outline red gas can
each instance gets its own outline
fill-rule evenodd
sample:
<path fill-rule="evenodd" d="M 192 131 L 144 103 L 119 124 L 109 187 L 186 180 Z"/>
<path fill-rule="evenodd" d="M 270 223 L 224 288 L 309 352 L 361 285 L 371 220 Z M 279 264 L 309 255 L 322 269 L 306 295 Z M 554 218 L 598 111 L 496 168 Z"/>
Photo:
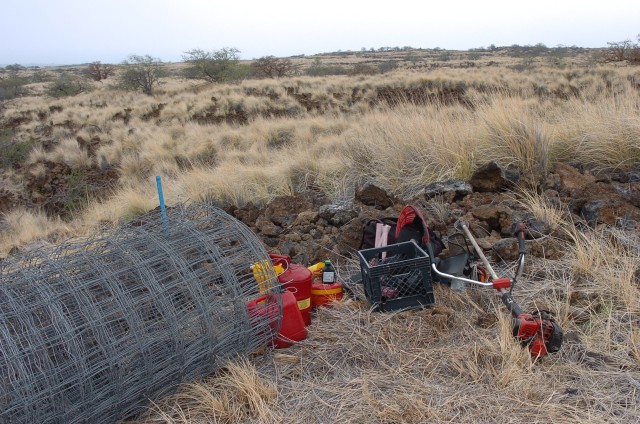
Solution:
<path fill-rule="evenodd" d="M 324 284 L 320 282 L 313 282 L 312 287 L 311 294 L 312 306 L 314 309 L 320 306 L 327 306 L 336 301 L 340 301 L 343 297 L 343 286 L 341 282 L 336 281 L 334 284 Z"/>
<path fill-rule="evenodd" d="M 286 271 L 278 276 L 279 282 L 289 291 L 294 294 L 305 325 L 311 325 L 311 288 L 313 281 L 313 275 L 311 271 L 302 265 L 292 263 L 290 256 L 270 254 L 270 257 L 275 265 L 282 265 Z"/>
<path fill-rule="evenodd" d="M 285 291 L 281 294 L 282 308 L 282 316 L 279 331 L 273 342 L 274 348 L 285 348 L 291 346 L 294 342 L 302 340 L 306 338 L 308 333 L 300 312 L 297 306 L 295 296 L 290 291 Z M 263 295 L 247 303 L 247 309 L 251 320 L 256 322 L 256 318 L 264 319 L 265 316 L 268 319 L 270 327 L 275 330 L 278 322 L 279 305 L 276 296 Z"/>

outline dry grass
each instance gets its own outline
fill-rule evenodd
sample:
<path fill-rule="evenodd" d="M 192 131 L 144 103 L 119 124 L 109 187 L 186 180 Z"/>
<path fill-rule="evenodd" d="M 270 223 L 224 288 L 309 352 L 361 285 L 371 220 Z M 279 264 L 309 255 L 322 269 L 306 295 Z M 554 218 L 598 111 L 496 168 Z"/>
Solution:
<path fill-rule="evenodd" d="M 51 140 L 52 148 L 37 144 L 29 157 L 29 176 L 43 176 L 45 159 L 75 167 L 112 167 L 119 173 L 118 185 L 111 197 L 88 205 L 83 214 L 65 222 L 35 211 L 15 210 L 2 216 L 0 231 L 0 257 L 37 239 L 49 243 L 105 225 L 115 226 L 157 206 L 154 175 L 162 175 L 167 203 L 212 199 L 225 203 L 267 202 L 279 195 L 319 188 L 335 199 L 350 198 L 355 183 L 371 181 L 399 196 L 410 197 L 435 180 L 469 177 L 476 167 L 490 159 L 520 167 L 532 182 L 544 176 L 548 165 L 556 161 L 577 161 L 592 169 L 636 169 L 640 164 L 637 84 L 638 69 L 581 62 L 558 68 L 541 59 L 525 65 L 503 55 L 483 56 L 470 68 L 462 55 L 454 54 L 445 66 L 423 61 L 403 63 L 401 69 L 384 75 L 247 81 L 234 85 L 196 85 L 178 78 L 169 79 L 154 96 L 115 91 L 105 86 L 69 99 L 49 99 L 35 95 L 13 101 L 2 110 L 1 122 L 30 117 L 13 136 L 17 142 Z M 613 229 L 586 230 L 572 221 L 563 208 L 541 195 L 527 190 L 513 195 L 540 220 L 549 224 L 555 241 L 562 244 L 566 256 L 559 261 L 537 260 L 530 263 L 514 294 L 525 309 L 544 308 L 552 311 L 567 334 L 561 352 L 536 362 L 512 339 L 510 320 L 493 291 L 469 290 L 461 295 L 436 286 L 437 307 L 389 315 L 370 312 L 362 301 L 345 302 L 317 312 L 307 340 L 287 350 L 261 352 L 248 361 L 234 360 L 216 375 L 185 386 L 177 395 L 158 401 L 137 423 L 309 423 L 538 422 L 543 423 L 640 422 L 640 242 L 637 235 Z M 2 176 L 12 193 L 24 191 L 26 176 L 13 169 Z M 78 139 L 100 138 L 94 158 L 79 146 Z M 327 55 L 322 62 L 350 66 L 356 59 Z M 406 53 L 391 53 L 357 60 L 396 60 Z M 442 199 L 431 202 L 442 218 L 448 213 Z M 443 52 L 419 52 L 431 61 Z"/>
<path fill-rule="evenodd" d="M 269 351 L 253 358 L 252 363 L 242 365 L 251 373 L 256 366 L 262 376 L 255 390 L 268 383 L 278 391 L 269 404 L 269 415 L 264 414 L 262 401 L 257 403 L 250 418 L 245 416 L 240 422 L 339 423 L 403 423 L 448 422 L 472 423 L 533 422 L 585 423 L 590 422 L 632 422 L 638 418 L 638 364 L 592 346 L 588 335 L 572 336 L 560 353 L 535 363 L 512 338 L 510 321 L 491 292 L 468 292 L 460 296 L 437 286 L 436 292 L 439 305 L 434 308 L 400 313 L 372 313 L 360 302 L 345 303 L 318 312 L 310 329 L 310 337 L 285 351 Z M 182 414 L 177 416 L 175 406 L 162 408 L 141 421 L 169 423 L 223 422 L 231 406 L 219 412 L 201 386 L 189 386 L 167 403 L 179 402 Z M 614 328 L 609 336 L 614 337 L 629 333 L 628 329 Z M 573 333 L 579 331 L 571 322 L 565 322 L 563 327 Z M 637 354 L 637 340 L 628 342 L 632 354 Z M 211 403 L 208 413 L 201 417 L 201 405 Z M 214 379 L 207 381 L 215 388 L 219 383 Z"/>
<path fill-rule="evenodd" d="M 547 120 L 538 113 L 538 104 L 532 104 L 521 99 L 506 98 L 494 98 L 490 105 L 481 108 L 478 114 L 480 123 L 482 127 L 482 157 L 495 160 L 507 166 L 513 165 L 522 171 L 529 182 L 533 183 L 546 173 L 549 147 L 551 142 L 549 126 Z"/>
<path fill-rule="evenodd" d="M 152 185 L 150 179 L 149 184 L 138 187 L 121 187 L 115 195 L 106 201 L 100 202 L 93 202 L 87 208 L 82 218 L 71 223 L 76 226 L 74 230 L 82 233 L 89 231 L 105 224 L 109 224 L 115 226 L 119 223 L 128 221 L 158 206 L 158 201 L 156 187 Z M 170 189 L 168 190 L 163 190 L 167 204 L 171 205 L 176 202 Z"/>
<path fill-rule="evenodd" d="M 520 189 L 513 193 L 513 198 L 526 210 L 530 211 L 535 219 L 542 223 L 548 225 L 550 234 L 554 235 L 558 235 L 560 228 L 566 224 L 567 215 L 567 210 L 566 205 L 562 205 L 559 198 L 551 199 L 544 195 L 536 191 L 525 188 Z"/>
<path fill-rule="evenodd" d="M 478 148 L 474 136 L 473 119 L 470 112 L 459 106 L 448 107 L 441 105 L 422 107 L 411 104 L 406 104 L 389 110 L 383 110 L 364 116 L 353 131 L 347 134 L 344 152 L 348 168 L 356 171 L 356 176 L 374 182 L 387 189 L 402 196 L 411 197 L 415 190 L 430 182 L 454 178 L 465 179 L 469 177 L 476 165 L 475 158 Z"/>
<path fill-rule="evenodd" d="M 628 170 L 636 168 L 640 160 L 640 123 L 637 118 L 640 105 L 637 96 L 623 96 L 605 97 L 596 102 L 573 102 L 565 106 L 572 108 L 566 114 L 565 125 L 555 127 L 555 134 L 557 145 L 553 156 L 558 160 L 571 160 L 581 163 L 597 171 L 615 169 Z"/>
<path fill-rule="evenodd" d="M 614 229 L 591 230 L 575 224 L 565 210 L 550 205 L 538 194 L 522 192 L 517 198 L 536 214 L 536 218 L 549 223 L 566 253 L 561 260 L 534 259 L 528 263 L 514 296 L 525 310 L 546 309 L 552 312 L 566 333 L 561 351 L 536 361 L 512 338 L 510 317 L 493 290 L 487 289 L 469 289 L 463 294 L 435 285 L 437 305 L 431 308 L 395 313 L 372 313 L 364 301 L 347 300 L 316 312 L 308 338 L 288 349 L 260 352 L 240 366 L 248 373 L 261 375 L 251 392 L 258 392 L 266 385 L 277 392 L 259 402 L 246 400 L 240 405 L 209 394 L 222 384 L 214 377 L 196 386 L 188 386 L 139 421 L 169 423 L 228 422 L 230 411 L 253 409 L 233 417 L 241 422 L 340 423 L 421 423 L 428 422 L 501 423 L 505 422 L 620 423 L 637 422 L 640 416 L 640 283 L 640 238 L 635 234 Z M 343 263 L 342 270 L 358 267 L 352 263 Z M 498 268 L 507 271 L 512 268 L 501 264 Z M 201 405 L 209 405 L 205 414 Z"/>
<path fill-rule="evenodd" d="M 632 314 L 640 314 L 640 299 L 638 291 L 637 273 L 640 268 L 640 238 L 636 235 L 616 229 L 578 230 L 573 226 L 566 230 L 572 243 L 572 250 L 569 261 L 570 268 L 575 275 L 581 289 L 591 293 L 596 293 L 606 302 L 624 305 L 626 310 Z"/>
<path fill-rule="evenodd" d="M 70 228 L 59 219 L 51 218 L 42 212 L 36 211 L 31 211 L 21 208 L 10 211 L 2 216 L 2 232 L 3 236 L 0 240 L 0 251 L 8 252 L 17 246 L 21 246 L 39 239 L 41 243 L 48 243 L 51 241 L 58 241 L 68 233 Z M 43 235 L 47 235 L 47 239 L 42 240 Z"/>
<path fill-rule="evenodd" d="M 206 380 L 186 385 L 181 392 L 154 405 L 145 416 L 136 422 L 149 424 L 158 423 L 172 424 L 197 422 L 214 424 L 246 422 L 254 421 L 261 422 L 276 422 L 273 407 L 277 399 L 277 391 L 273 383 L 265 375 L 260 375 L 253 364 L 245 360 L 239 360 L 235 362 L 229 362 L 226 367 Z"/>
<path fill-rule="evenodd" d="M 65 163 L 72 167 L 114 167 L 121 177 L 114 197 L 111 220 L 125 219 L 153 198 L 147 194 L 157 174 L 171 184 L 174 201 L 209 198 L 231 203 L 266 202 L 276 196 L 312 188 L 324 190 L 332 198 L 343 198 L 353 191 L 354 185 L 366 179 L 403 197 L 411 197 L 425 185 L 436 180 L 469 177 L 477 165 L 493 159 L 522 168 L 532 185 L 544 177 L 549 162 L 576 160 L 594 169 L 634 169 L 640 162 L 638 115 L 640 108 L 634 83 L 640 77 L 634 68 L 577 65 L 562 69 L 541 62 L 530 65 L 536 72 L 513 71 L 514 61 L 495 58 L 504 65 L 468 68 L 442 67 L 428 70 L 408 67 L 383 75 L 285 78 L 278 80 L 250 80 L 237 85 L 198 85 L 176 78 L 154 96 L 114 91 L 107 86 L 70 98 L 52 99 L 35 96 L 13 100 L 2 112 L 4 121 L 30 116 L 14 136 L 17 141 L 49 139 L 54 145 L 46 149 L 37 142 L 28 160 L 32 177 L 43 170 L 38 164 L 46 160 Z M 77 140 L 100 139 L 95 156 L 91 158 Z M 95 220 L 90 206 L 85 218 L 80 217 L 68 228 L 83 228 Z M 247 119 L 241 123 L 224 121 L 229 113 L 238 113 Z M 138 186 L 143 202 L 125 193 Z M 16 173 L 11 178 L 13 187 L 25 186 Z M 51 132 L 43 138 L 43 126 Z M 122 205 L 128 198 L 133 202 L 130 206 Z M 46 237 L 43 226 L 40 235 Z"/>

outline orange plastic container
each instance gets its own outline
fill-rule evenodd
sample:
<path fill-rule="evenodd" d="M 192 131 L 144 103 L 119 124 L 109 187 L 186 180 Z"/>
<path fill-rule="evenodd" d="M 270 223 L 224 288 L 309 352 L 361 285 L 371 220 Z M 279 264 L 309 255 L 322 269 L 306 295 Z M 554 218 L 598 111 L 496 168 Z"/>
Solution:
<path fill-rule="evenodd" d="M 282 265 L 286 271 L 278 276 L 278 280 L 286 289 L 294 294 L 305 325 L 311 325 L 311 311 L 312 307 L 311 296 L 311 287 L 313 280 L 313 276 L 312 272 L 302 265 L 292 263 L 290 256 L 269 254 L 275 266 Z"/>
<path fill-rule="evenodd" d="M 319 282 L 315 282 L 312 284 L 311 295 L 311 299 L 312 307 L 315 308 L 328 305 L 332 302 L 341 300 L 343 296 L 343 286 L 341 282 L 336 281 L 334 284 L 323 284 Z"/>
<path fill-rule="evenodd" d="M 294 294 L 288 291 L 284 291 L 281 295 L 282 303 L 282 317 L 279 332 L 271 344 L 276 348 L 285 348 L 290 346 L 296 342 L 305 339 L 308 333 L 296 300 Z M 277 323 L 277 318 L 279 310 L 277 300 L 274 296 L 263 295 L 247 303 L 247 308 L 250 318 L 254 321 L 258 318 L 262 318 L 266 316 L 270 323 L 270 327 L 275 330 Z"/>

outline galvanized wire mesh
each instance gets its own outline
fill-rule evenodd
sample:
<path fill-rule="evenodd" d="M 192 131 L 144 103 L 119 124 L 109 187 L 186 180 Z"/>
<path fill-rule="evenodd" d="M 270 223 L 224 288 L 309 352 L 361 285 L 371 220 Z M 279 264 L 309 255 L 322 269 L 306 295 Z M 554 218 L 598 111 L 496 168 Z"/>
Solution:
<path fill-rule="evenodd" d="M 267 344 L 279 327 L 281 310 L 275 275 L 269 267 L 261 288 L 271 295 L 267 313 L 247 308 L 245 303 L 259 295 L 259 288 L 250 266 L 268 259 L 268 255 L 255 235 L 238 221 L 211 205 L 193 205 L 169 210 L 169 238 L 165 236 L 159 211 L 154 211 L 115 231 L 65 243 L 53 249 L 36 251 L 3 261 L 0 270 L 0 422 L 23 423 L 100 423 L 113 422 L 139 412 L 148 402 L 174 391 L 179 384 L 208 374 L 219 368 L 223 360 L 231 356 L 252 351 Z"/>

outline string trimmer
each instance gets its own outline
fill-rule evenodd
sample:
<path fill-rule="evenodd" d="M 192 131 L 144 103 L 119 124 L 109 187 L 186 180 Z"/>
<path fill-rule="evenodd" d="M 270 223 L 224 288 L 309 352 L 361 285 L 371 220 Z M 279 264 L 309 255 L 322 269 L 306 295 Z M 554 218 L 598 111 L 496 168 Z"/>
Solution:
<path fill-rule="evenodd" d="M 548 311 L 536 310 L 526 314 L 511 296 L 511 291 L 517 279 L 521 278 L 525 257 L 525 227 L 523 223 L 518 224 L 515 233 L 518 239 L 519 251 L 519 260 L 514 278 L 505 277 L 500 279 L 493 269 L 468 228 L 468 223 L 464 221 L 457 221 L 456 227 L 462 229 L 466 238 L 470 241 L 478 257 L 481 261 L 487 278 L 486 281 L 463 277 L 461 272 L 453 272 L 454 268 L 459 268 L 455 271 L 461 271 L 461 261 L 450 261 L 445 260 L 437 264 L 432 262 L 432 269 L 433 273 L 452 282 L 457 281 L 487 287 L 492 287 L 500 293 L 502 301 L 514 318 L 513 331 L 514 337 L 527 347 L 533 357 L 541 357 L 549 353 L 555 353 L 560 349 L 563 338 L 563 332 L 559 325 L 555 322 Z M 465 259 L 463 267 L 469 267 Z M 451 266 L 453 262 L 458 262 L 458 265 Z M 429 252 L 433 259 L 433 253 Z"/>

